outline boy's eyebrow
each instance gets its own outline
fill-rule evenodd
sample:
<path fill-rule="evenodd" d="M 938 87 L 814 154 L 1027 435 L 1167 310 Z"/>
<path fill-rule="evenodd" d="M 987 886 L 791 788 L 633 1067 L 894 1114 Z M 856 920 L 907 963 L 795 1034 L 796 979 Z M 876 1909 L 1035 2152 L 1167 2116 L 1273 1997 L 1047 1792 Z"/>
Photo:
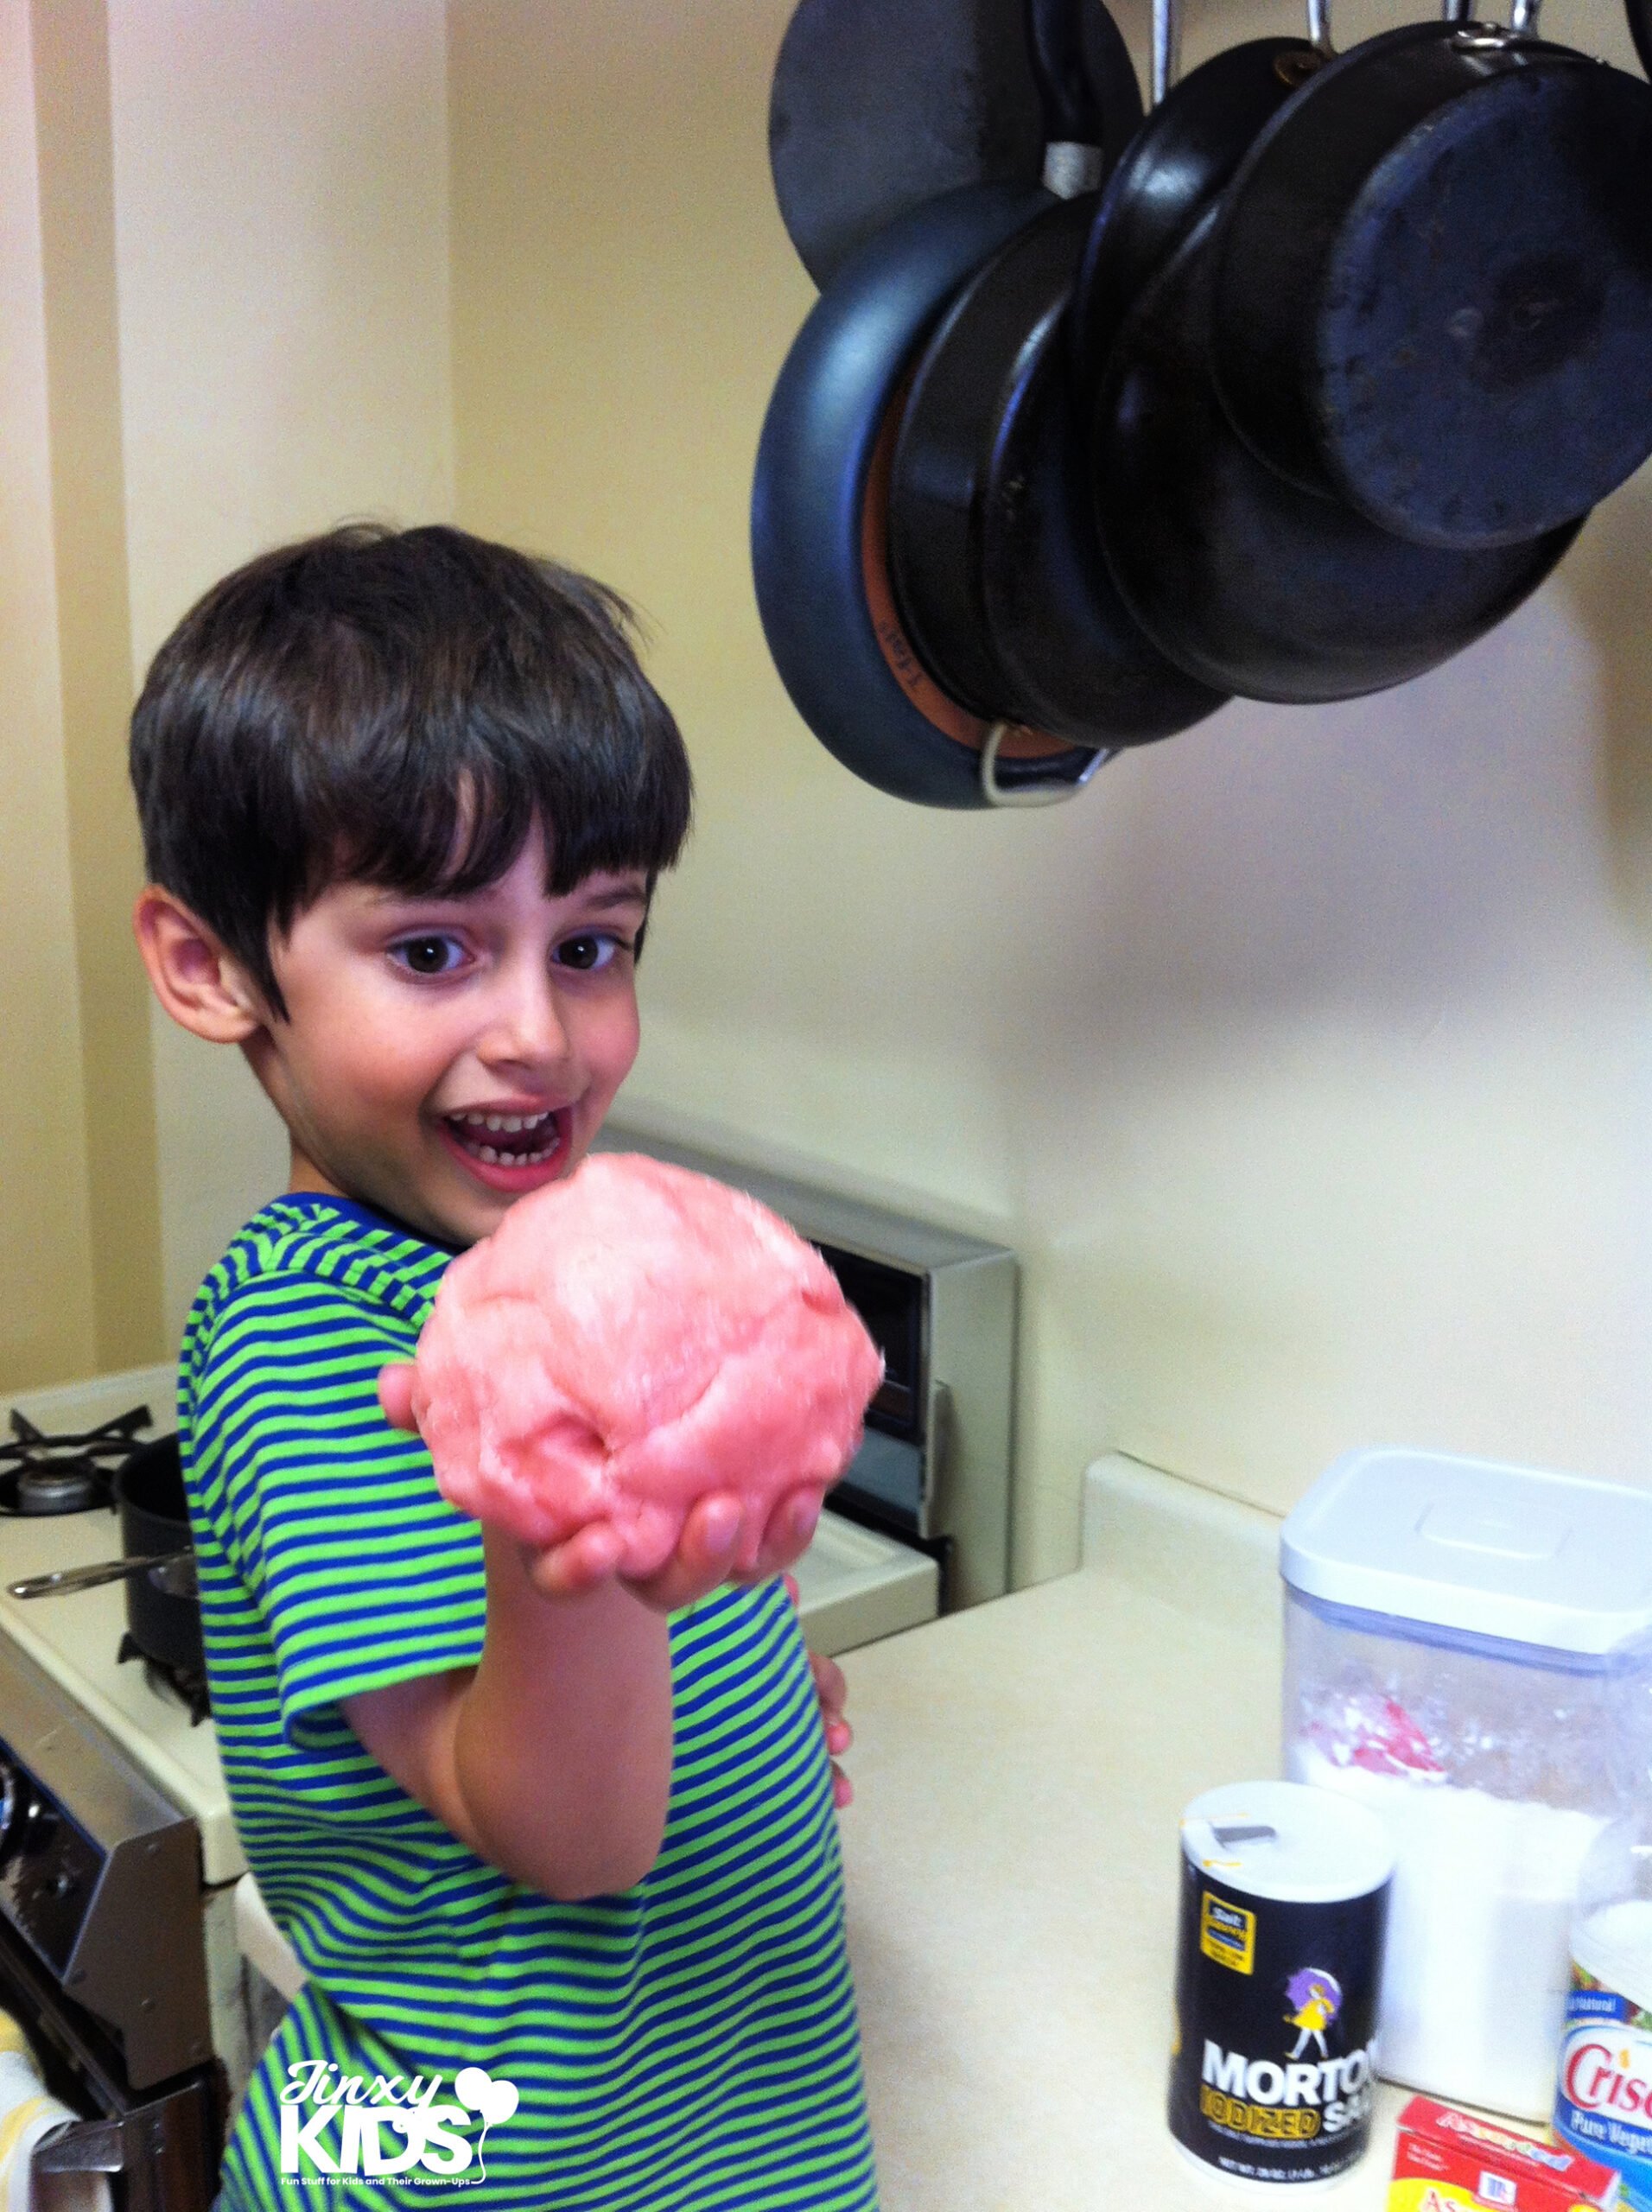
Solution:
<path fill-rule="evenodd" d="M 479 894 L 442 891 L 418 892 L 403 890 L 392 887 L 373 887 L 370 893 L 371 903 L 376 906 L 464 906 L 471 903 Z M 649 894 L 645 882 L 639 880 L 632 886 L 621 887 L 600 893 L 587 902 L 596 911 L 607 911 L 629 906 L 647 906 Z"/>

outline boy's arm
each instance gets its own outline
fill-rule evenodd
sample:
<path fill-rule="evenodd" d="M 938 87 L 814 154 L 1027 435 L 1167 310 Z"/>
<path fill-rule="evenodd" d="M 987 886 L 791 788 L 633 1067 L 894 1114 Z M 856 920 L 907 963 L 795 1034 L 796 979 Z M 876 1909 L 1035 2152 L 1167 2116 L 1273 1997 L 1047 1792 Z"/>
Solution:
<path fill-rule="evenodd" d="M 670 1772 L 672 1709 L 666 1621 L 611 1577 L 575 1596 L 548 1599 L 534 1586 L 524 1554 L 511 1538 L 486 1530 L 486 1628 L 478 1667 L 432 1675 L 346 1699 L 343 1715 L 367 1752 L 469 1848 L 521 1884 L 562 1901 L 624 1891 L 640 1880 L 656 1859 L 663 1835 Z"/>
<path fill-rule="evenodd" d="M 666 1614 L 722 1585 L 741 1546 L 743 1505 L 732 1493 L 703 1497 L 689 1514 L 675 1556 L 645 1583 L 625 1583 L 613 1573 L 620 1542 L 605 1523 L 592 1523 L 564 1544 L 534 1553 L 498 1530 L 484 1529 L 487 1622 L 480 1663 L 344 1699 L 344 1717 L 369 1754 L 471 1849 L 514 1879 L 562 1902 L 617 1892 L 634 1885 L 656 1861 L 664 1835 L 672 1756 L 671 1681 Z M 784 1496 L 770 1515 L 752 1580 L 781 1571 L 807 1548 L 818 1513 L 817 1491 Z M 380 1392 L 389 1418 L 409 1427 L 404 1369 L 388 1369 Z"/>

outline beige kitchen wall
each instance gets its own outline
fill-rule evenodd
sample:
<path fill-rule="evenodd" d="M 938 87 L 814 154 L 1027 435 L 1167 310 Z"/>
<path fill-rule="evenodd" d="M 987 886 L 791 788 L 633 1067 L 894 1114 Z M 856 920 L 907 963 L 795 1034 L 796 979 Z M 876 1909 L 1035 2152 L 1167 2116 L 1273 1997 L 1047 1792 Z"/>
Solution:
<path fill-rule="evenodd" d="M 264 547 L 352 518 L 378 515 L 405 523 L 445 518 L 452 502 L 444 31 L 441 0 L 111 0 L 110 27 L 131 666 L 139 674 L 178 616 L 213 579 Z M 237 1224 L 284 1181 L 286 1147 L 277 1122 L 235 1052 L 199 1044 L 155 1010 L 150 1019 L 166 1326 L 175 1344 L 190 1298 Z"/>
<path fill-rule="evenodd" d="M 588 565 L 634 595 L 653 628 L 653 667 L 683 717 L 699 772 L 700 821 L 689 857 L 663 892 L 644 969 L 645 1049 L 626 1101 L 633 1116 L 1003 1239 L 1026 1267 L 1017 1568 L 1025 1580 L 1071 1561 L 1081 1467 L 1114 1446 L 1240 1497 L 1281 1508 L 1348 1446 L 1396 1440 L 1649 1482 L 1647 1130 L 1652 1113 L 1652 865 L 1647 855 L 1652 496 L 1637 482 L 1597 518 L 1556 581 L 1506 628 L 1435 677 L 1381 699 L 1317 711 L 1231 706 L 1204 728 L 1109 766 L 1077 804 L 1034 814 L 958 817 L 897 804 L 854 780 L 801 728 L 766 658 L 746 564 L 749 471 L 768 391 L 814 294 L 781 232 L 765 166 L 766 90 L 788 0 L 452 1 L 449 20 L 456 461 L 460 519 Z M 1296 23 L 1291 8 L 1193 3 L 1188 50 Z M 1629 57 L 1614 9 L 1555 4 L 1552 27 Z M 1339 12 L 1344 37 L 1419 10 L 1368 5 Z M 1145 10 L 1120 10 L 1141 50 Z"/>
<path fill-rule="evenodd" d="M 92 1235 L 86 1141 L 84 1066 L 64 747 L 64 706 L 58 639 L 46 326 L 46 270 L 35 98 L 34 41 L 28 0 L 0 0 L 0 755 L 5 790 L 0 828 L 0 1031 L 10 1043 L 0 1097 L 0 1381 L 13 1382 L 81 1370 L 96 1363 Z"/>
<path fill-rule="evenodd" d="M 437 0 L 0 0 L 0 690 L 3 690 L 7 802 L 0 812 L 0 1007 L 10 1047 L 0 1137 L 0 1388 L 17 1388 L 160 1358 L 175 1342 L 194 1289 L 233 1229 L 285 1176 L 280 1127 L 236 1056 L 194 1044 L 151 1013 L 127 920 L 143 870 L 124 764 L 125 721 L 144 666 L 168 629 L 213 578 L 267 544 L 352 517 L 436 519 L 452 508 L 445 17 Z"/>

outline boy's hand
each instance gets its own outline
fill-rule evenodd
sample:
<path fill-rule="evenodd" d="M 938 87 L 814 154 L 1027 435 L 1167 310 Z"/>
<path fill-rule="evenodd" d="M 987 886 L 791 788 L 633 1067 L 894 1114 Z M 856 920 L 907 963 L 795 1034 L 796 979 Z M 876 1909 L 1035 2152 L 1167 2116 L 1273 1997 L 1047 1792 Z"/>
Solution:
<path fill-rule="evenodd" d="M 749 1567 L 736 1564 L 751 1555 L 747 1523 L 749 1505 L 732 1492 L 711 1492 L 697 1500 L 686 1516 L 676 1550 L 664 1567 L 649 1578 L 619 1577 L 633 1594 L 653 1610 L 666 1613 L 694 1602 L 728 1582 L 757 1582 L 779 1572 L 799 1556 L 812 1537 L 821 1508 L 822 1492 L 811 1485 L 784 1494 L 772 1507 Z M 555 1598 L 578 1594 L 616 1572 L 623 1541 L 610 1523 L 595 1521 L 563 1542 L 539 1550 L 524 1548 L 530 1577 L 542 1595 Z"/>
<path fill-rule="evenodd" d="M 854 1789 L 849 1777 L 837 1762 L 839 1756 L 849 1749 L 853 1741 L 852 1731 L 844 1716 L 847 1694 L 847 1681 L 835 1660 L 824 1655 L 810 1651 L 807 1654 L 814 1680 L 831 1768 L 835 1804 L 840 1810 L 853 1802 Z M 783 1579 L 794 1608 L 799 1605 L 799 1589 L 795 1579 L 788 1573 Z"/>
<path fill-rule="evenodd" d="M 620 1578 L 643 1603 L 661 1612 L 677 1610 L 732 1580 L 745 1583 L 766 1579 L 790 1566 L 809 1545 L 818 1518 L 823 1494 L 816 1485 L 786 1492 L 774 1503 L 753 1551 L 746 1518 L 752 1509 L 733 1492 L 712 1492 L 697 1500 L 687 1515 L 675 1552 L 662 1569 L 646 1579 Z M 616 1573 L 624 1542 L 611 1523 L 596 1520 L 563 1542 L 542 1548 L 522 1547 L 530 1578 L 543 1596 L 558 1599 L 582 1594 Z M 412 1431 L 410 1362 L 385 1366 L 378 1381 L 381 1407 L 391 1425 Z"/>
<path fill-rule="evenodd" d="M 390 1426 L 417 1433 L 411 1409 L 411 1390 L 415 1368 L 411 1360 L 387 1364 L 378 1374 L 378 1394 L 382 1409 Z"/>

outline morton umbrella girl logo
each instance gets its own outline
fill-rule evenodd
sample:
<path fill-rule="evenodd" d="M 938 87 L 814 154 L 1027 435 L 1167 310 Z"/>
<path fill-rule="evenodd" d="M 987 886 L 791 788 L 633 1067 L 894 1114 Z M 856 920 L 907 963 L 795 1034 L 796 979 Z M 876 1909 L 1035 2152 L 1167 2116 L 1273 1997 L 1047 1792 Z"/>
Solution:
<path fill-rule="evenodd" d="M 1304 1968 L 1293 1974 L 1286 1986 L 1287 1999 L 1294 2009 L 1286 2016 L 1287 2024 L 1299 2031 L 1297 2042 L 1288 2055 L 1291 2059 L 1299 2059 L 1311 2041 L 1317 2044 L 1321 2059 L 1328 2057 L 1325 2030 L 1340 2012 L 1344 2001 L 1342 1987 L 1335 1977 L 1323 1969 Z"/>

